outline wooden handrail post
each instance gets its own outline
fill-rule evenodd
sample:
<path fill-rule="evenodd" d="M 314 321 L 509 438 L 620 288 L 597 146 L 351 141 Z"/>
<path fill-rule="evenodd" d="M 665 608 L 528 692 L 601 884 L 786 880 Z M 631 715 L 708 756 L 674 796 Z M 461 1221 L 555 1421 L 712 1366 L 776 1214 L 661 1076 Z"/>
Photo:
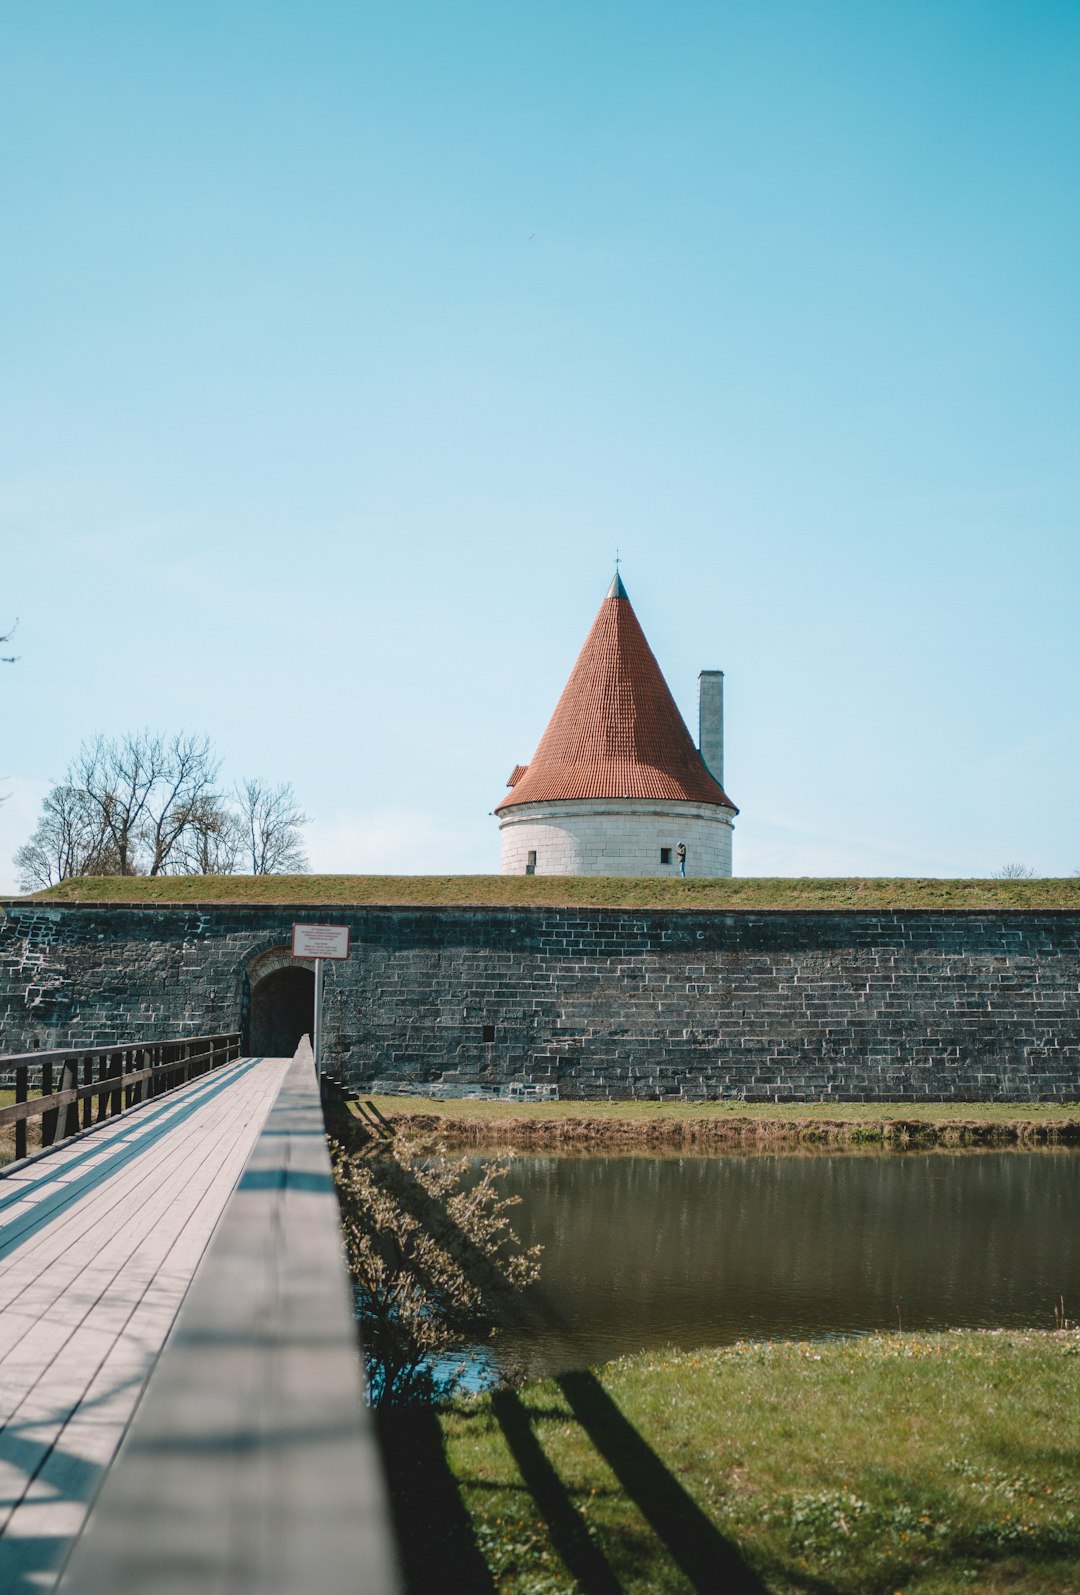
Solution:
<path fill-rule="evenodd" d="M 49 1109 L 42 1114 L 41 1137 L 41 1144 L 43 1148 L 53 1144 L 55 1136 L 57 1121 L 57 1109 Z M 53 1089 L 53 1066 L 51 1061 L 45 1061 L 42 1065 L 42 1096 L 51 1096 Z"/>
<path fill-rule="evenodd" d="M 18 1160 L 27 1157 L 27 1119 L 18 1119 L 15 1125 L 15 1158 Z M 15 1100 L 17 1104 L 26 1102 L 28 1089 L 28 1065 L 21 1065 L 15 1069 Z"/>
<path fill-rule="evenodd" d="M 93 1121 L 93 1096 L 88 1093 L 83 1100 L 82 1122 L 84 1129 L 91 1128 Z M 93 1085 L 93 1060 L 88 1058 L 83 1061 L 83 1084 L 87 1089 Z"/>
<path fill-rule="evenodd" d="M 110 1054 L 109 1062 L 110 1066 L 110 1075 L 116 1082 L 110 1096 L 110 1116 L 115 1116 L 122 1112 L 123 1107 L 122 1096 L 122 1089 L 119 1083 L 122 1069 L 122 1054 Z"/>
<path fill-rule="evenodd" d="M 65 1104 L 59 1110 L 57 1139 L 64 1139 L 77 1132 L 79 1125 L 79 1113 L 77 1101 Z M 60 1091 L 64 1092 L 75 1089 L 78 1084 L 78 1065 L 76 1059 L 65 1060 L 62 1066 L 60 1080 Z"/>

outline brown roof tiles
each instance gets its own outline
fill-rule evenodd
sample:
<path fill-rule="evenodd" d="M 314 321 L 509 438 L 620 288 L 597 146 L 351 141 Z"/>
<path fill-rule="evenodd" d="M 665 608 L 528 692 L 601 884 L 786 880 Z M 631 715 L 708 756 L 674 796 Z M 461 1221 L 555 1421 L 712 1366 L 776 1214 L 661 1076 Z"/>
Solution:
<path fill-rule="evenodd" d="M 735 808 L 707 768 L 679 712 L 618 577 L 600 609 L 531 763 L 514 768 L 510 792 L 496 807 L 496 812 L 525 803 L 566 799 L 633 798 L 696 802 Z"/>

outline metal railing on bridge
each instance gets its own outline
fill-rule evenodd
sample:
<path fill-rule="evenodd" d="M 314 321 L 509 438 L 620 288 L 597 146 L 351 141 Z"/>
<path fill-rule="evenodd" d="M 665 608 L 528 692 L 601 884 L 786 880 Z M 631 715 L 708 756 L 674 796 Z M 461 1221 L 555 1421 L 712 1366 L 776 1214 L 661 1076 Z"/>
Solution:
<path fill-rule="evenodd" d="M 236 1059 L 241 1051 L 239 1031 L 214 1035 L 63 1049 L 0 1057 L 0 1070 L 14 1077 L 15 1102 L 0 1109 L 0 1130 L 13 1123 L 15 1130 L 14 1156 L 17 1161 L 28 1155 L 28 1121 L 40 1117 L 42 1150 L 65 1138 Z M 30 1075 L 40 1075 L 41 1095 L 30 1096 Z"/>

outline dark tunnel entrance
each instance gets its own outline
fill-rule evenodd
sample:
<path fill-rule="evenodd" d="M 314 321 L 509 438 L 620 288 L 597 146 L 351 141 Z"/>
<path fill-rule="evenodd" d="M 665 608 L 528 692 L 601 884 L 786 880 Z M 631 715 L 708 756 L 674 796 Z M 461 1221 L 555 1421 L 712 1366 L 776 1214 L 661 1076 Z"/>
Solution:
<path fill-rule="evenodd" d="M 313 1033 L 314 972 L 304 967 L 288 967 L 275 970 L 257 983 L 251 990 L 249 1054 L 258 1056 L 291 1057 L 303 1035 Z"/>

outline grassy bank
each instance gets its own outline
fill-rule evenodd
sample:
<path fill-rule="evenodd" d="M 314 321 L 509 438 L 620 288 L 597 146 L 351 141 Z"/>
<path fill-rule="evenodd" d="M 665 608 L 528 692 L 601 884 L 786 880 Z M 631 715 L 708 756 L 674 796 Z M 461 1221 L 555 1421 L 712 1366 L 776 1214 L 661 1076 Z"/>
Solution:
<path fill-rule="evenodd" d="M 443 1589 L 446 1566 L 459 1568 L 458 1591 L 493 1587 L 506 1595 L 548 1595 L 573 1590 L 830 1592 L 834 1595 L 949 1595 L 956 1591 L 1062 1592 L 1080 1589 L 1080 1336 L 1075 1332 L 955 1332 L 810 1343 L 745 1344 L 719 1350 L 641 1356 L 507 1393 L 457 1402 L 441 1414 L 442 1442 L 457 1492 L 438 1491 L 414 1447 L 408 1466 L 400 1453 L 395 1480 L 413 1591 Z"/>
<path fill-rule="evenodd" d="M 702 1102 L 566 1101 L 518 1105 L 499 1101 L 441 1100 L 412 1097 L 372 1097 L 385 1118 L 409 1132 L 440 1135 L 451 1146 L 565 1150 L 624 1151 L 759 1149 L 791 1145 L 915 1147 L 1001 1145 L 1031 1146 L 1080 1144 L 1080 1104 L 937 1103 L 755 1104 L 727 1101 Z"/>
<path fill-rule="evenodd" d="M 15 1159 L 15 1125 L 0 1126 L 0 1168 Z M 28 1151 L 32 1152 L 40 1149 L 41 1120 L 36 1118 L 28 1122 Z M 15 1091 L 8 1089 L 0 1089 L 0 1107 L 7 1107 L 15 1101 Z"/>
<path fill-rule="evenodd" d="M 35 901 L 152 904 L 218 903 L 224 904 L 474 906 L 563 906 L 751 911 L 772 909 L 837 910 L 963 909 L 970 910 L 1080 909 L 1080 877 L 1027 880 L 871 878 L 818 878 L 650 879 L 609 877 L 268 875 L 264 876 L 166 876 L 151 878 L 85 878 L 70 880 L 35 895 Z"/>

